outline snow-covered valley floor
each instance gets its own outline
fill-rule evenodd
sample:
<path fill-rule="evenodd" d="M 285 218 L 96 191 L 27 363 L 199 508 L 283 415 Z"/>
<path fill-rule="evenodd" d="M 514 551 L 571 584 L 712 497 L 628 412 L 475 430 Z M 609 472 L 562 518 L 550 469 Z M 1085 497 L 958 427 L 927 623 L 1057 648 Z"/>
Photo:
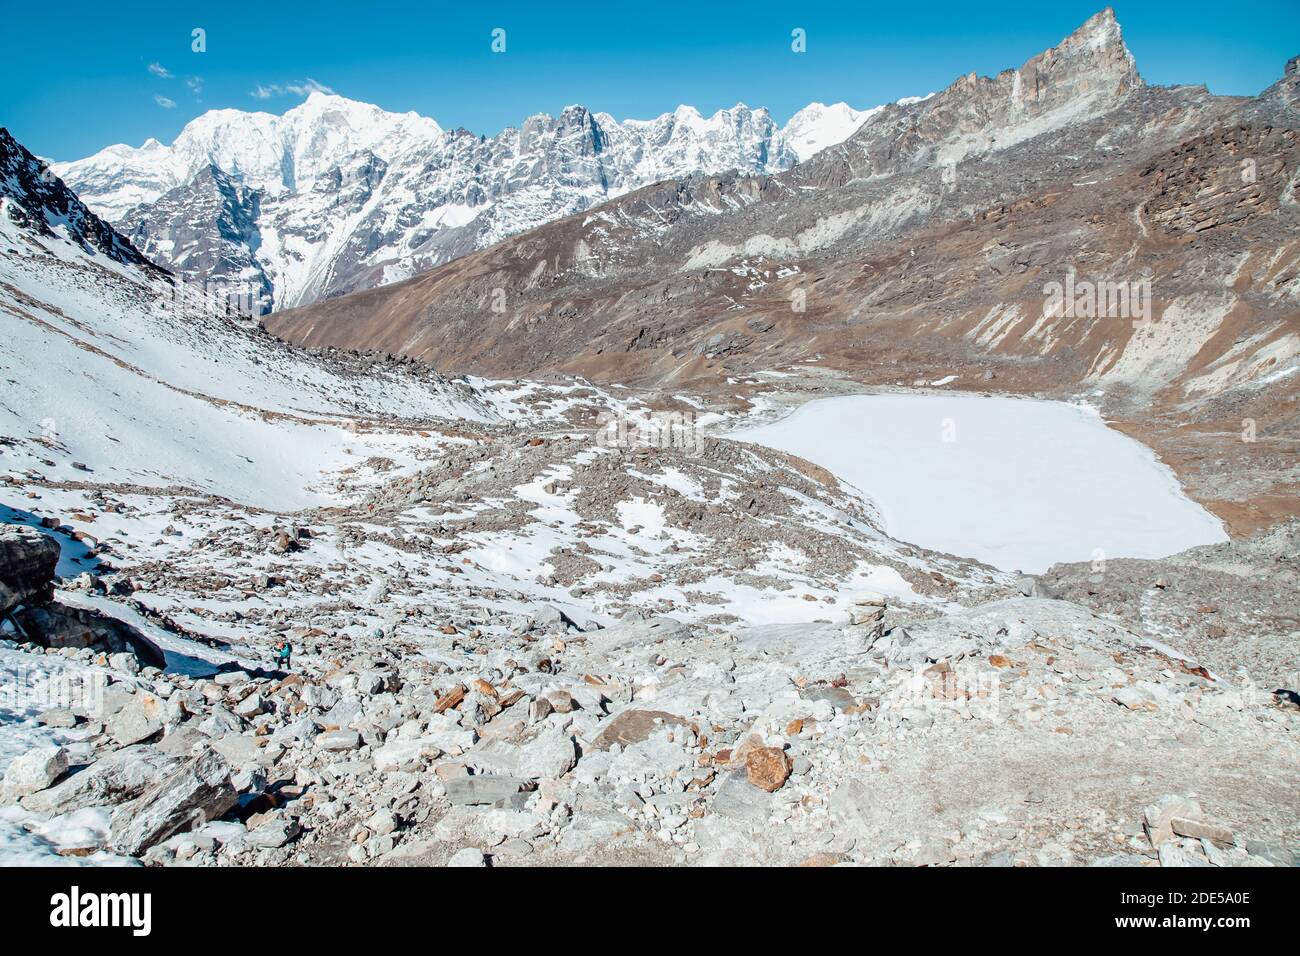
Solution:
<path fill-rule="evenodd" d="M 809 402 L 778 423 L 731 432 L 731 437 L 792 453 L 824 467 L 875 500 L 889 536 L 930 549 L 979 560 L 1002 569 L 1038 573 L 1059 562 L 1096 561 L 1122 557 L 1161 558 L 1194 546 L 1228 540 L 1218 519 L 1183 494 L 1173 473 L 1145 447 L 1110 428 L 1089 408 L 1049 401 L 964 395 L 890 394 L 839 397 Z"/>

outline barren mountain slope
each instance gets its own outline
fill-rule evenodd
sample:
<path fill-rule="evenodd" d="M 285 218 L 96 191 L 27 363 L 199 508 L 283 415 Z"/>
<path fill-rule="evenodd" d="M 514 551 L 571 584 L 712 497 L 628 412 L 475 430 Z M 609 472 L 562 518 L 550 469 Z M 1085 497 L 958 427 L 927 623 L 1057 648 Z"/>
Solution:
<path fill-rule="evenodd" d="M 1155 447 L 1235 530 L 1245 531 L 1296 511 L 1296 358 L 1300 353 L 1299 73 L 1293 60 L 1280 82 L 1254 99 L 1215 97 L 1199 87 L 1157 88 L 1143 85 L 1111 13 L 1105 10 L 1058 46 L 995 78 L 963 77 L 934 98 L 877 110 L 851 138 L 778 177 L 672 179 L 500 243 L 402 283 L 268 317 L 267 328 L 291 341 L 384 349 L 449 367 L 509 375 L 559 369 L 607 380 L 687 384 L 708 392 L 747 372 L 812 360 L 862 384 L 884 385 L 957 375 L 954 387 L 1050 395 L 1088 394 L 1111 417 Z M 1048 293 L 1052 286 L 1101 290 L 1103 304 L 1066 309 Z"/>

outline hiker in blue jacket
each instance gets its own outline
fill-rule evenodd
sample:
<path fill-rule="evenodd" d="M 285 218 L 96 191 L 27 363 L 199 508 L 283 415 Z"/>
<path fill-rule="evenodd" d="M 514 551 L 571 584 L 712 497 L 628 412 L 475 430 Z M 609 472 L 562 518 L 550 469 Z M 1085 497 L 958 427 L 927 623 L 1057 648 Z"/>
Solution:
<path fill-rule="evenodd" d="M 283 640 L 276 646 L 277 654 L 277 664 L 287 670 L 290 666 L 290 662 L 292 650 L 292 646 L 287 640 Z"/>

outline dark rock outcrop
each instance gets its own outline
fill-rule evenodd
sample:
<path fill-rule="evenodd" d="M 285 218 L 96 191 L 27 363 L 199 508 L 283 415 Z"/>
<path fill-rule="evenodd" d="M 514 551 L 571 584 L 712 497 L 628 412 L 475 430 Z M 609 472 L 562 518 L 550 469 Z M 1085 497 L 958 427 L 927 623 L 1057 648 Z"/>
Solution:
<path fill-rule="evenodd" d="M 0 526 L 0 613 L 4 613 L 19 605 L 30 602 L 42 603 L 51 600 L 53 595 L 53 581 L 61 548 L 56 541 L 32 528 L 19 525 Z"/>
<path fill-rule="evenodd" d="M 9 615 L 25 639 L 47 647 L 93 648 L 106 653 L 133 653 L 143 666 L 165 667 L 165 654 L 155 643 L 129 624 L 92 610 L 73 607 L 54 601 L 54 583 L 60 551 L 57 540 L 23 524 L 0 526 L 0 615 Z"/>

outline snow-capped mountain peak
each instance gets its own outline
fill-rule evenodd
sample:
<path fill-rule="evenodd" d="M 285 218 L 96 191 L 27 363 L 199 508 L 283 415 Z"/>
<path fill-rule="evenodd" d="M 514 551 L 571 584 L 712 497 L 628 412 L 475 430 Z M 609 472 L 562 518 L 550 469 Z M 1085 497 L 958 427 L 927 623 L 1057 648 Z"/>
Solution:
<path fill-rule="evenodd" d="M 782 129 L 782 135 L 788 145 L 797 153 L 801 160 L 805 160 L 825 148 L 844 141 L 858 129 L 878 108 L 862 111 L 856 110 L 842 102 L 829 105 L 814 102 L 795 113 Z"/>
<path fill-rule="evenodd" d="M 297 305 L 403 278 L 509 236 L 657 181 L 696 174 L 778 172 L 852 133 L 864 115 L 844 105 L 808 107 L 783 131 L 767 111 L 740 103 L 707 116 L 688 104 L 649 120 L 619 120 L 579 105 L 566 106 L 557 117 L 540 112 L 490 138 L 446 131 L 436 121 L 412 112 L 396 113 L 334 94 L 315 92 L 282 115 L 229 109 L 211 110 L 189 122 L 169 147 L 151 139 L 139 147 L 113 145 L 85 159 L 53 167 L 89 204 L 153 258 L 195 280 L 245 283 L 275 308 Z"/>

